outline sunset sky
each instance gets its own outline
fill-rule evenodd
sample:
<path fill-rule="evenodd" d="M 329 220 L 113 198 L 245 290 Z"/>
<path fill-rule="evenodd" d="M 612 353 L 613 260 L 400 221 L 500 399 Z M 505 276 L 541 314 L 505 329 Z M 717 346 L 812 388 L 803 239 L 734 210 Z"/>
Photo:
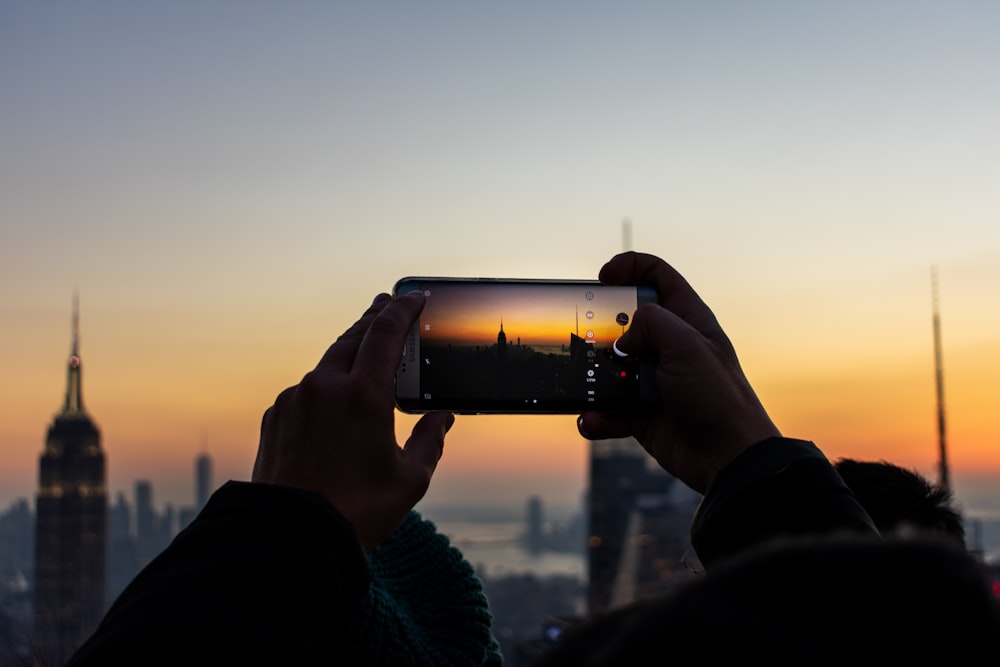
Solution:
<path fill-rule="evenodd" d="M 102 430 L 110 492 L 132 495 L 135 479 L 150 479 L 156 504 L 191 505 L 195 457 L 205 450 L 214 457 L 216 482 L 250 476 L 261 415 L 280 391 L 298 381 L 378 294 L 410 274 L 589 279 L 623 246 L 623 220 L 631 223 L 631 248 L 664 257 L 683 273 L 718 315 L 758 393 L 785 435 L 812 439 L 832 457 L 887 458 L 935 477 L 938 448 L 932 315 L 932 271 L 937 275 L 950 464 L 961 500 L 977 476 L 1000 475 L 1000 3 L 987 0 L 608 2 L 407 3 L 50 1 L 0 3 L 0 508 L 18 497 L 33 498 L 46 429 L 63 402 L 74 293 L 79 293 L 84 405 Z M 585 489 L 588 446 L 577 434 L 573 417 L 460 416 L 425 503 L 520 502 L 534 492 L 553 505 L 577 502 Z M 401 435 L 415 418 L 398 416 Z"/>
<path fill-rule="evenodd" d="M 518 286 L 462 283 L 456 285 L 440 284 L 425 290 L 427 297 L 420 319 L 421 340 L 468 345 L 495 345 L 502 324 L 508 343 L 529 346 L 569 346 L 571 333 L 603 346 L 610 345 L 625 330 L 615 321 L 618 313 L 625 313 L 630 319 L 637 306 L 635 289 L 627 287 L 609 287 L 599 291 L 587 286 L 546 286 L 526 292 Z M 589 301 L 585 296 L 588 292 L 593 296 Z"/>

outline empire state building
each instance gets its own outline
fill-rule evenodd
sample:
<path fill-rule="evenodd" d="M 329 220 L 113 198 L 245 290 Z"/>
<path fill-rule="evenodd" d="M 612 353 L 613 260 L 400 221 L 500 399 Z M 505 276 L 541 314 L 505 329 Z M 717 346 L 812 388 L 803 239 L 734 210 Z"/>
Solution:
<path fill-rule="evenodd" d="M 79 308 L 74 299 L 72 348 L 67 367 L 67 386 L 62 410 L 56 415 L 48 430 L 44 450 L 40 458 L 36 513 L 34 626 L 33 641 L 37 652 L 50 664 L 64 664 L 96 627 L 105 610 L 107 533 L 107 502 L 105 462 L 99 429 L 85 411 L 81 393 L 81 362 L 79 354 Z"/>

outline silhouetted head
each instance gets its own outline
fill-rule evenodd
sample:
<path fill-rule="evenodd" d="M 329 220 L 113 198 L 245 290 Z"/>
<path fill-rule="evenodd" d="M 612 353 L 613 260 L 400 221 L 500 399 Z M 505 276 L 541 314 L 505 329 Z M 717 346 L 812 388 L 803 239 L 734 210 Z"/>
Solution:
<path fill-rule="evenodd" d="M 980 656 L 994 654 L 1000 635 L 1000 600 L 994 597 L 983 566 L 967 549 L 924 533 L 908 538 L 837 535 L 779 539 L 734 556 L 703 576 L 690 579 L 670 594 L 611 610 L 567 629 L 538 664 L 545 667 L 660 666 L 693 656 L 705 664 L 727 664 L 731 661 L 777 664 L 841 665 L 859 663 L 886 664 L 976 664 Z"/>
<path fill-rule="evenodd" d="M 860 461 L 844 457 L 835 463 L 835 468 L 883 535 L 930 534 L 948 538 L 965 547 L 965 531 L 963 518 L 950 490 L 927 479 L 919 473 L 885 461 Z"/>

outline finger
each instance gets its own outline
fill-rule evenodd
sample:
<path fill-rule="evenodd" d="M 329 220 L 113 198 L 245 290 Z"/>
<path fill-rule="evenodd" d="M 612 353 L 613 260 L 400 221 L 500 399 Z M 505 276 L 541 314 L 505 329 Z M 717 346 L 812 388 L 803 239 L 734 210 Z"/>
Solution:
<path fill-rule="evenodd" d="M 369 307 L 356 322 L 341 335 L 326 351 L 316 368 L 327 368 L 347 372 L 352 368 L 358 348 L 372 322 L 391 300 L 391 296 L 384 293 L 376 295 Z"/>
<path fill-rule="evenodd" d="M 257 453 L 252 470 L 251 479 L 254 481 L 266 481 L 266 476 L 270 470 L 272 454 L 266 445 L 268 434 L 271 429 L 271 424 L 273 420 L 273 406 L 265 410 L 261 421 L 260 438 Z"/>
<path fill-rule="evenodd" d="M 688 365 L 696 365 L 707 356 L 713 356 L 709 349 L 729 349 L 731 346 L 725 334 L 721 332 L 718 340 L 711 340 L 697 331 L 687 322 L 668 309 L 652 304 L 646 304 L 637 309 L 632 324 L 626 332 L 616 340 L 616 345 L 619 350 L 633 356 L 648 359 L 655 359 L 659 369 L 669 366 L 676 369 L 677 364 Z"/>
<path fill-rule="evenodd" d="M 655 304 L 645 304 L 636 310 L 631 324 L 627 330 L 613 342 L 613 349 L 616 354 L 648 359 L 657 358 L 664 354 L 670 354 L 673 347 L 683 339 L 694 337 L 701 339 L 701 335 L 682 319 L 667 309 Z"/>
<path fill-rule="evenodd" d="M 722 330 L 714 314 L 680 273 L 662 259 L 653 255 L 629 251 L 615 256 L 604 265 L 599 273 L 600 282 L 615 285 L 635 284 L 653 286 L 659 295 L 659 304 L 675 313 L 704 335 L 714 338 L 721 334 Z"/>
<path fill-rule="evenodd" d="M 405 339 L 407 334 L 423 308 L 425 298 L 422 292 L 412 292 L 391 300 L 372 321 L 358 347 L 354 361 L 355 367 L 363 369 L 366 374 L 374 378 L 376 382 L 392 382 L 402 356 Z"/>
<path fill-rule="evenodd" d="M 449 412 L 431 412 L 422 416 L 414 426 L 410 436 L 403 448 L 403 455 L 408 471 L 413 476 L 420 496 L 425 492 L 438 462 L 442 456 L 445 436 L 455 422 L 455 416 Z"/>
<path fill-rule="evenodd" d="M 589 440 L 596 440 L 627 437 L 633 435 L 633 418 L 628 415 L 613 413 L 585 412 L 578 417 L 577 424 L 578 430 L 581 436 Z"/>

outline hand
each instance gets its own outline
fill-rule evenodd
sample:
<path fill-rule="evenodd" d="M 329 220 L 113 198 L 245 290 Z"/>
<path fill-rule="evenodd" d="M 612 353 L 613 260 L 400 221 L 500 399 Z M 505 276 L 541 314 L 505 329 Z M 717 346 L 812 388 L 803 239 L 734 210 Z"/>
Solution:
<path fill-rule="evenodd" d="M 656 378 L 663 405 L 655 413 L 634 414 L 586 412 L 577 420 L 580 433 L 588 439 L 633 436 L 668 471 L 696 491 L 705 493 L 721 469 L 752 445 L 769 437 L 780 435 L 743 373 L 734 348 L 711 311 L 679 273 L 660 258 L 646 254 L 627 252 L 615 256 L 601 268 L 599 278 L 603 283 L 615 285 L 638 284 L 653 286 L 659 292 L 659 304 L 646 304 L 637 309 L 631 326 L 617 342 L 618 349 L 633 355 L 657 360 Z"/>
<path fill-rule="evenodd" d="M 289 486 L 319 492 L 354 525 L 363 546 L 369 551 L 386 538 L 426 492 L 442 451 L 445 435 L 455 420 L 450 412 L 427 413 L 418 421 L 402 449 L 396 442 L 394 415 L 394 380 L 407 332 L 423 308 L 424 296 L 417 292 L 393 299 L 388 294 L 379 294 L 361 318 L 332 344 L 316 367 L 300 383 L 283 391 L 263 416 L 260 441 L 251 481 Z"/>

